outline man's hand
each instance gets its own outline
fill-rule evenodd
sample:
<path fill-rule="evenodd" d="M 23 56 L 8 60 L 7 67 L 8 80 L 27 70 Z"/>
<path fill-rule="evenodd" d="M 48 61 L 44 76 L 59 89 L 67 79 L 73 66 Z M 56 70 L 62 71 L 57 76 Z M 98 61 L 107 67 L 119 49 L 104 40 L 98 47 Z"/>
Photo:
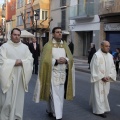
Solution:
<path fill-rule="evenodd" d="M 103 78 L 102 79 L 103 82 L 108 82 L 110 78 L 111 77 L 105 77 Z"/>
<path fill-rule="evenodd" d="M 16 66 L 22 66 L 22 61 L 19 59 L 17 59 L 15 65 Z"/>
<path fill-rule="evenodd" d="M 58 64 L 66 64 L 66 59 L 63 57 L 59 57 L 61 58 L 57 59 Z"/>
<path fill-rule="evenodd" d="M 107 77 L 106 78 L 107 82 L 109 82 L 110 78 L 109 76 Z"/>

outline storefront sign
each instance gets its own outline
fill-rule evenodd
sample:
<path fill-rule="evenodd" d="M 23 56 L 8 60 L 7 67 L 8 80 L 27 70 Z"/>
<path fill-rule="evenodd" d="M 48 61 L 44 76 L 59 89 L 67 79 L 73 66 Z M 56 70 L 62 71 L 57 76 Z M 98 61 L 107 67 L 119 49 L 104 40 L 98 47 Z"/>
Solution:
<path fill-rule="evenodd" d="M 104 31 L 120 31 L 120 23 L 107 23 L 109 24 L 104 24 Z"/>

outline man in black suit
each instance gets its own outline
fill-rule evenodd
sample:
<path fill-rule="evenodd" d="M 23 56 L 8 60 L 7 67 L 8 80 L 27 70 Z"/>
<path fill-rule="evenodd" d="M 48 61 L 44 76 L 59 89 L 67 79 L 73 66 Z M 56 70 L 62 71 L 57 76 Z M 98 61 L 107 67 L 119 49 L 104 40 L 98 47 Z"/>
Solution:
<path fill-rule="evenodd" d="M 40 55 L 40 48 L 38 43 L 37 42 L 36 38 L 32 38 L 32 43 L 29 44 L 29 48 L 32 54 L 34 59 L 33 68 L 33 73 L 38 74 L 38 59 Z"/>

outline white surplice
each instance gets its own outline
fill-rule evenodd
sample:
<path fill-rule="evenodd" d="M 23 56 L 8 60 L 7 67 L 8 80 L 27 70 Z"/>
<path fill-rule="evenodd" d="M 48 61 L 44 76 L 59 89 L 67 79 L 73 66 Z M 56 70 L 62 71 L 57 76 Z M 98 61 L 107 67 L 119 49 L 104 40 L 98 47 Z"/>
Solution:
<path fill-rule="evenodd" d="M 18 120 L 22 120 L 23 113 L 24 99 L 24 95 L 28 90 L 28 84 L 31 78 L 33 66 L 33 60 L 32 55 L 26 45 L 20 42 L 18 43 L 13 43 L 10 39 L 7 43 L 3 44 L 0 48 L 0 120 L 13 120 L 17 119 Z M 21 66 L 14 66 L 16 61 L 16 59 L 21 59 L 23 65 Z"/>
<path fill-rule="evenodd" d="M 109 112 L 110 110 L 108 99 L 108 96 L 110 88 L 110 82 L 115 81 L 116 81 L 116 71 L 115 66 L 114 64 L 112 55 L 110 53 L 106 53 L 108 54 L 102 52 L 101 49 L 99 50 L 95 53 L 93 57 L 90 65 L 91 71 L 91 89 L 90 104 L 92 105 L 93 113 L 98 114 L 102 114 L 106 112 Z M 107 77 L 109 76 L 110 77 L 109 82 L 106 82 L 106 83 L 101 80 L 102 78 Z"/>

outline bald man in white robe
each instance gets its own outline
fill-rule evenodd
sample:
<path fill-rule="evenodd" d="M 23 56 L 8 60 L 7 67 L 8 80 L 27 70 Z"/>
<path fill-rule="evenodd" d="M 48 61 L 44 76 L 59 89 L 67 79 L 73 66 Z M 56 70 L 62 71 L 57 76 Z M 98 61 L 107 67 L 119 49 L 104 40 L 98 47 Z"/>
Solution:
<path fill-rule="evenodd" d="M 108 100 L 108 96 L 110 88 L 110 82 L 116 81 L 116 73 L 115 66 L 114 64 L 112 55 L 109 53 L 110 47 L 110 43 L 106 41 L 103 41 L 101 44 L 101 49 L 98 50 L 93 57 L 93 58 L 90 65 L 91 71 L 91 83 L 92 83 L 91 87 L 91 91 L 90 102 L 92 106 L 93 112 L 94 114 L 99 116 L 105 118 L 107 117 L 105 113 L 110 111 L 109 103 Z"/>

